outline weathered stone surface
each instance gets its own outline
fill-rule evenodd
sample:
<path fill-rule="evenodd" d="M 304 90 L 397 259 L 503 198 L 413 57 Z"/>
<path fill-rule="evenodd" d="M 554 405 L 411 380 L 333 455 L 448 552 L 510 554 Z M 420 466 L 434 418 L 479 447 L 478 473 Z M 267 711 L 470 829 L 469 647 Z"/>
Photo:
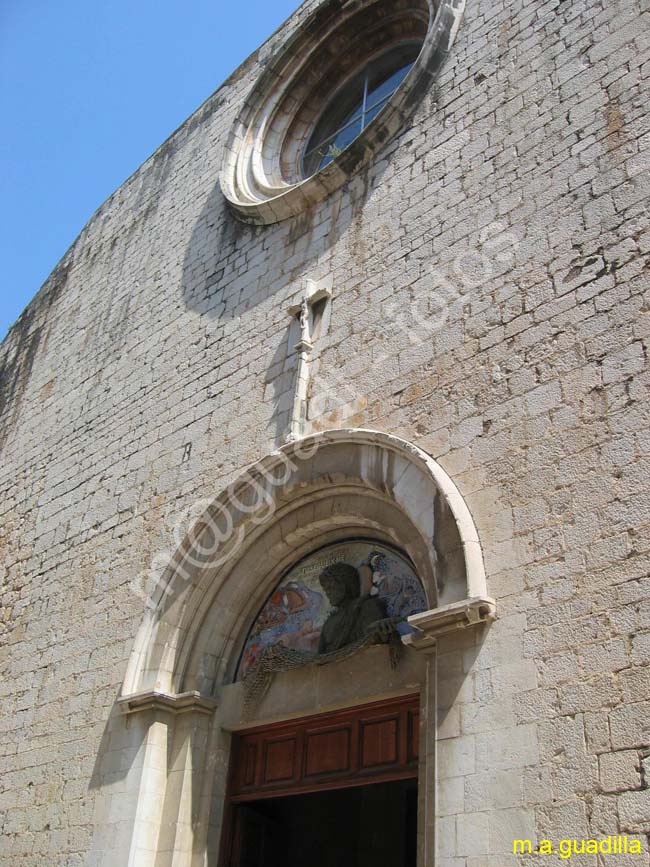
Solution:
<path fill-rule="evenodd" d="M 599 757 L 599 767 L 601 784 L 604 791 L 622 791 L 640 788 L 641 784 L 639 755 L 636 751 L 625 750 L 616 753 L 604 754 Z"/>
<path fill-rule="evenodd" d="M 642 856 L 607 856 L 602 863 L 649 867 L 650 662 L 648 317 L 650 233 L 648 214 L 650 7 L 647 0 L 518 0 L 469 2 L 449 63 L 398 136 L 343 187 L 293 219 L 256 229 L 239 224 L 227 208 L 217 183 L 231 126 L 267 60 L 317 4 L 308 0 L 95 214 L 0 348 L 0 558 L 3 570 L 0 610 L 0 822 L 2 867 L 119 866 L 155 847 L 190 852 L 196 817 L 189 813 L 168 823 L 158 796 L 166 785 L 190 792 L 192 783 L 158 718 L 147 740 L 135 713 L 127 725 L 114 709 L 155 580 L 198 513 L 248 467 L 281 444 L 290 421 L 295 367 L 287 309 L 303 296 L 307 279 L 332 281 L 331 316 L 315 343 L 307 431 L 346 427 L 372 428 L 399 436 L 429 452 L 452 478 L 473 514 L 500 620 L 477 635 L 443 636 L 438 643 L 438 852 L 440 867 L 511 867 L 508 836 L 562 838 L 637 832 L 646 847 Z M 226 746 L 206 757 L 206 721 L 184 731 L 180 755 L 224 780 Z M 135 789 L 148 795 L 139 828 L 165 826 L 160 840 L 134 834 Z"/>

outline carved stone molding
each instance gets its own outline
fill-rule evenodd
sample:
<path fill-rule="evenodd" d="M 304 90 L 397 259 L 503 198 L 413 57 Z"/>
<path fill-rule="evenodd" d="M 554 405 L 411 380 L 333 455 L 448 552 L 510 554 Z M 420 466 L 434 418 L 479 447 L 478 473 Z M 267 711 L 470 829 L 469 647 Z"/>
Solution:
<path fill-rule="evenodd" d="M 233 678 L 238 658 L 232 642 L 243 644 L 248 628 L 282 575 L 302 558 L 331 543 L 362 538 L 397 547 L 407 555 L 427 592 L 428 607 L 440 618 L 446 610 L 465 609 L 468 600 L 488 597 L 480 540 L 473 519 L 459 490 L 441 466 L 421 449 L 397 437 L 370 429 L 326 430 L 287 445 L 259 460 L 214 499 L 174 554 L 139 631 L 123 685 L 123 695 L 130 696 L 151 689 L 174 695 L 195 689 L 200 696 L 212 695 Z M 213 550 L 216 540 L 212 528 L 222 526 L 225 519 L 232 532 L 218 542 L 218 558 L 205 558 L 202 552 Z M 439 558 L 434 558 L 434 539 Z"/>
<path fill-rule="evenodd" d="M 178 694 L 170 694 L 153 689 L 120 697 L 117 702 L 122 713 L 126 715 L 150 710 L 170 712 L 176 715 L 188 713 L 196 713 L 209 715 L 213 713 L 217 706 L 217 702 L 213 699 L 202 695 L 195 691 Z"/>
<path fill-rule="evenodd" d="M 466 0 L 320 0 L 282 46 L 272 40 L 264 47 L 269 54 L 259 79 L 249 95 L 230 133 L 221 174 L 221 188 L 234 213 L 244 222 L 258 225 L 271 224 L 298 214 L 343 186 L 402 130 L 424 95 L 429 92 L 449 55 L 463 16 Z M 354 74 L 373 50 L 411 40 L 422 46 L 419 56 L 400 87 L 390 98 L 377 119 L 370 124 L 326 166 L 307 178 L 303 175 L 302 156 L 319 115 L 336 96 L 342 84 Z"/>
<path fill-rule="evenodd" d="M 496 618 L 496 604 L 493 598 L 485 596 L 477 596 L 413 615 L 408 618 L 408 623 L 419 631 L 403 637 L 403 643 L 417 650 L 422 650 L 432 647 L 439 636 L 462 629 L 492 621 Z"/>

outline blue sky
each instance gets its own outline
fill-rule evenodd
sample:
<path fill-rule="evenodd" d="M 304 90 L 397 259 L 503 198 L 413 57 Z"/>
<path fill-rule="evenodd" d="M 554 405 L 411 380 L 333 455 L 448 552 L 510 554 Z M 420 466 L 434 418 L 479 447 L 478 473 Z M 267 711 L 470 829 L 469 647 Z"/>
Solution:
<path fill-rule="evenodd" d="M 300 0 L 185 0 L 0 0 L 0 113 L 3 128 L 0 137 L 0 253 L 2 257 L 0 284 L 0 340 L 27 304 L 98 206 L 140 165 L 299 4 Z"/>

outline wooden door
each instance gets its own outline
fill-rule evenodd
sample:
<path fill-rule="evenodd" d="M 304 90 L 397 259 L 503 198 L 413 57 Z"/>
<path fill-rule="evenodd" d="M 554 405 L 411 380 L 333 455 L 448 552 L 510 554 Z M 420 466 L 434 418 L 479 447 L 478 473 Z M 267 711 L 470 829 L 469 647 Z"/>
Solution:
<path fill-rule="evenodd" d="M 277 867 L 273 860 L 284 844 L 283 830 L 255 809 L 254 803 L 268 799 L 376 783 L 417 778 L 419 745 L 419 696 L 413 695 L 405 697 L 234 733 L 222 846 L 222 867 Z"/>
<path fill-rule="evenodd" d="M 419 730 L 419 706 L 418 695 L 387 701 L 241 732 L 235 735 L 233 741 L 229 798 L 234 803 L 281 795 L 366 784 L 370 782 L 411 778 L 417 776 Z"/>

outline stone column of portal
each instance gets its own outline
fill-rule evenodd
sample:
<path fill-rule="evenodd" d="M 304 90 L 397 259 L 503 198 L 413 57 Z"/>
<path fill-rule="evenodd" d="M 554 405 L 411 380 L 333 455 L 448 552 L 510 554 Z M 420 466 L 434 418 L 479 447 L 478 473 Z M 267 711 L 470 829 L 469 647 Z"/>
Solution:
<path fill-rule="evenodd" d="M 166 782 L 167 752 L 167 722 L 156 713 L 124 717 L 118 710 L 110 721 L 100 752 L 97 769 L 92 784 L 95 796 L 93 819 L 94 831 L 88 862 L 93 867 L 114 867 L 118 864 L 127 866 L 154 867 L 155 849 Z"/>
<path fill-rule="evenodd" d="M 203 778 L 212 771 L 208 746 L 211 719 L 204 714 L 189 712 L 176 716 L 172 732 L 166 789 L 162 814 L 155 867 L 191 867 L 196 843 L 195 835 L 199 833 L 202 843 L 205 836 L 206 824 Z"/>
<path fill-rule="evenodd" d="M 442 767 L 442 758 L 447 732 L 444 726 L 441 731 L 441 704 L 453 719 L 467 675 L 463 669 L 463 651 L 475 645 L 477 628 L 492 621 L 496 612 L 494 600 L 485 596 L 477 596 L 411 616 L 408 621 L 417 631 L 405 637 L 404 642 L 413 649 L 427 655 L 426 678 L 420 701 L 420 715 L 418 811 L 418 867 L 434 867 L 441 862 L 447 862 L 450 856 L 447 851 L 451 842 L 452 851 L 456 842 L 455 819 L 452 828 L 441 816 L 443 802 L 449 802 L 450 796 L 449 768 Z M 448 656 L 453 656 L 458 664 L 453 671 L 458 677 L 446 696 L 441 695 L 439 672 L 441 643 Z M 453 770 L 462 777 L 469 769 L 462 767 L 465 758 L 462 743 L 456 751 Z"/>
<path fill-rule="evenodd" d="M 207 770 L 206 749 L 216 702 L 195 692 L 171 695 L 153 690 L 118 698 L 124 733 L 131 732 L 131 738 L 139 743 L 138 760 L 132 767 L 132 778 L 127 798 L 115 805 L 133 817 L 127 857 L 122 861 L 130 867 L 191 867 L 194 844 L 194 833 L 204 812 L 202 777 Z M 104 859 L 96 861 L 103 866 L 117 862 Z M 108 846 L 106 855 L 110 860 L 112 847 Z"/>
<path fill-rule="evenodd" d="M 435 863 L 437 799 L 436 799 L 437 697 L 437 662 L 435 646 L 426 653 L 426 679 L 420 698 L 420 722 L 419 745 L 420 765 L 418 777 L 417 862 L 418 867 L 434 867 Z"/>

